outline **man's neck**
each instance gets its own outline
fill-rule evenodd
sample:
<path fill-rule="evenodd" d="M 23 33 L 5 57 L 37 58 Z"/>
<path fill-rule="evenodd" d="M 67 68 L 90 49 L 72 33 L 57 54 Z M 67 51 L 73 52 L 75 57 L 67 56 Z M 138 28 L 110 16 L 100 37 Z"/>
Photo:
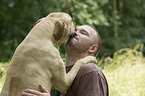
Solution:
<path fill-rule="evenodd" d="M 73 55 L 75 54 L 72 55 L 70 54 L 66 56 L 66 66 L 70 66 L 75 64 L 76 61 L 86 56 L 85 54 L 81 54 Z"/>

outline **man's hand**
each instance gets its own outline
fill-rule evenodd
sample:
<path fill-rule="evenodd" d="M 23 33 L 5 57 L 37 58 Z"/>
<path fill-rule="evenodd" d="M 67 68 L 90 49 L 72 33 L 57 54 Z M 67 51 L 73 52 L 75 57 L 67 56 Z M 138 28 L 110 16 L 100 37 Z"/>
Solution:
<path fill-rule="evenodd" d="M 34 90 L 30 89 L 26 89 L 25 92 L 22 92 L 22 96 L 50 96 L 50 93 L 46 90 L 44 86 L 40 85 L 39 86 L 40 88 L 42 92 L 41 92 Z"/>

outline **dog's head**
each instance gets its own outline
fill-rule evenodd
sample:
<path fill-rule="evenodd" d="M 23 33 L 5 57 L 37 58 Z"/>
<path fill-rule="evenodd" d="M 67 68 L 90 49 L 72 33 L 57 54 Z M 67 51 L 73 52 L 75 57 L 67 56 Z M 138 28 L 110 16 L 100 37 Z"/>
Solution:
<path fill-rule="evenodd" d="M 35 25 L 41 22 L 48 22 L 46 21 L 51 19 L 55 20 L 51 23 L 55 23 L 54 28 L 52 35 L 53 35 L 52 37 L 54 45 L 56 46 L 60 45 L 66 41 L 69 37 L 71 34 L 75 33 L 75 23 L 73 22 L 71 17 L 67 13 L 59 12 L 53 12 L 55 13 L 51 13 L 47 16 L 43 18 L 38 20 L 34 25 Z"/>
<path fill-rule="evenodd" d="M 69 37 L 69 36 L 75 32 L 75 23 L 73 22 L 71 17 L 67 13 L 59 12 L 54 12 L 56 13 L 52 13 L 47 16 L 49 17 L 58 18 L 58 20 L 55 25 L 55 28 L 53 34 L 54 38 L 56 41 L 56 46 L 61 44 L 65 42 Z"/>

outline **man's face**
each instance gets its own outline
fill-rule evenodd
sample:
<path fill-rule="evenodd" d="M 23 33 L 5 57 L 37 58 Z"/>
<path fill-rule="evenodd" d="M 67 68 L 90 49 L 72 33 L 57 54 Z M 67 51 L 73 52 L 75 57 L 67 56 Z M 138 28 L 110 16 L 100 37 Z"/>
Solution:
<path fill-rule="evenodd" d="M 66 51 L 68 47 L 70 49 L 72 50 L 74 47 L 74 50 L 78 49 L 79 53 L 81 51 L 82 52 L 86 52 L 90 47 L 93 43 L 93 39 L 95 36 L 94 35 L 98 36 L 97 35 L 96 32 L 90 27 L 86 25 L 81 26 L 77 27 L 76 35 L 73 37 L 69 38 L 69 39 L 66 43 Z"/>

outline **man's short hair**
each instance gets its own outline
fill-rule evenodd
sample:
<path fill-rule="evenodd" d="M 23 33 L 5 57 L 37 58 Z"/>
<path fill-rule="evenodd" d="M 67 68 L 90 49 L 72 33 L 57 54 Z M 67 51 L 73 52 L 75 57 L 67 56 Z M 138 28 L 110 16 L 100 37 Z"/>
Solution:
<path fill-rule="evenodd" d="M 97 38 L 94 34 L 93 43 L 93 44 L 97 44 L 98 45 L 98 49 L 97 50 L 94 54 L 94 56 L 97 56 L 101 49 L 101 44 L 102 46 L 101 39 L 101 38 L 99 34 L 96 30 L 96 29 L 92 27 L 96 33 L 97 34 Z"/>
<path fill-rule="evenodd" d="M 97 56 L 101 49 L 102 41 L 101 43 L 101 38 L 98 32 L 96 30 L 97 34 L 98 42 L 97 41 L 98 49 L 97 50 L 94 54 L 94 56 Z"/>

